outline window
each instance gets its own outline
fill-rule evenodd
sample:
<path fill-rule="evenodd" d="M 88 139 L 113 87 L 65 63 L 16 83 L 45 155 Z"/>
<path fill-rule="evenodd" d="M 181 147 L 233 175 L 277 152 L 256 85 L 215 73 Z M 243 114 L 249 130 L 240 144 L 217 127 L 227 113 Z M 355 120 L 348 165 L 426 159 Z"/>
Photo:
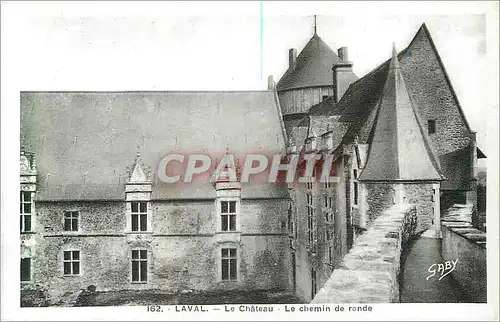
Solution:
<path fill-rule="evenodd" d="M 308 242 L 308 247 L 309 245 L 311 251 L 313 252 L 315 251 L 314 234 L 314 216 L 313 218 L 314 213 L 313 209 L 310 207 L 308 207 L 308 228 L 307 232 Z"/>
<path fill-rule="evenodd" d="M 64 214 L 64 231 L 78 231 L 79 229 L 79 215 L 78 211 L 65 211 Z"/>
<path fill-rule="evenodd" d="M 142 283 L 147 282 L 147 250 L 139 249 L 140 250 L 132 250 L 132 282 Z"/>
<path fill-rule="evenodd" d="M 333 208 L 333 199 L 331 196 L 329 199 L 329 208 Z"/>
<path fill-rule="evenodd" d="M 317 292 L 317 288 L 316 273 L 315 269 L 311 269 L 311 299 L 312 297 L 313 299 Z"/>
<path fill-rule="evenodd" d="M 328 248 L 329 248 L 329 263 L 332 264 L 333 264 L 334 260 L 333 261 L 334 257 L 334 250 L 333 246 L 330 245 Z"/>
<path fill-rule="evenodd" d="M 30 281 L 31 279 L 31 258 L 21 258 L 20 272 L 21 274 L 21 281 Z"/>
<path fill-rule="evenodd" d="M 353 201 L 354 205 L 358 205 L 358 182 L 354 182 L 354 197 Z"/>
<path fill-rule="evenodd" d="M 224 248 L 221 250 L 222 254 L 222 280 L 237 280 L 237 249 L 235 248 Z"/>
<path fill-rule="evenodd" d="M 322 98 L 322 100 L 326 100 L 329 96 L 327 95 L 323 95 Z"/>
<path fill-rule="evenodd" d="M 327 230 L 326 233 L 326 237 L 327 241 L 329 241 L 333 240 L 333 231 Z"/>
<path fill-rule="evenodd" d="M 292 206 L 290 203 L 288 210 L 287 218 L 288 232 L 290 236 L 293 236 L 293 230 L 294 232 L 293 223 L 293 217 Z"/>
<path fill-rule="evenodd" d="M 307 198 L 307 220 L 308 224 L 307 229 L 307 237 L 308 245 L 311 251 L 314 252 L 315 248 L 314 237 L 314 217 L 313 200 L 311 192 L 306 194 Z"/>
<path fill-rule="evenodd" d="M 32 201 L 31 192 L 21 191 L 20 194 L 20 226 L 21 232 L 30 232 L 32 227 L 31 226 L 32 203 Z"/>
<path fill-rule="evenodd" d="M 147 202 L 131 202 L 131 211 L 132 227 L 132 231 L 147 231 Z"/>
<path fill-rule="evenodd" d="M 431 134 L 436 133 L 436 120 L 428 120 L 428 133 Z"/>
<path fill-rule="evenodd" d="M 224 231 L 236 231 L 236 201 L 222 201 L 220 202 L 221 208 L 221 230 Z"/>
<path fill-rule="evenodd" d="M 328 196 L 324 196 L 324 207 L 328 207 Z"/>
<path fill-rule="evenodd" d="M 358 187 L 357 177 L 358 175 L 358 171 L 357 169 L 353 169 L 353 191 L 354 195 L 353 202 L 354 205 L 358 205 L 358 192 L 359 194 Z"/>
<path fill-rule="evenodd" d="M 70 251 L 64 251 L 63 254 L 63 263 L 64 275 L 79 275 L 80 273 L 80 251 L 76 251 L 72 250 Z"/>

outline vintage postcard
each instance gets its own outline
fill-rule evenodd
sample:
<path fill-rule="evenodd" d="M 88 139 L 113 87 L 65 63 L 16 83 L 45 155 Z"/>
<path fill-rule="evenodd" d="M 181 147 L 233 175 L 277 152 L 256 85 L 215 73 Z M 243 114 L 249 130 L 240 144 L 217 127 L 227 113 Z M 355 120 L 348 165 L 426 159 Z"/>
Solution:
<path fill-rule="evenodd" d="M 498 2 L 352 2 L 254 2 L 110 2 L 98 3 L 2 2 L 2 320 L 409 320 L 498 320 Z"/>

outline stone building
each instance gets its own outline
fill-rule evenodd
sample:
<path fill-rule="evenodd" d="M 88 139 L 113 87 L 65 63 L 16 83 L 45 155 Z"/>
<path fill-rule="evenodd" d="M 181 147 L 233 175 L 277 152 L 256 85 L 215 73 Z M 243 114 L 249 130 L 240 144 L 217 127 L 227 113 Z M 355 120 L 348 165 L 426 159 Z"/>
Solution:
<path fill-rule="evenodd" d="M 277 84 L 266 91 L 225 92 L 21 92 L 21 288 L 26 289 L 41 285 L 55 295 L 95 286 L 97 290 L 160 289 L 174 292 L 184 290 L 251 290 L 276 289 L 292 292 L 305 301 L 310 301 L 340 263 L 355 240 L 380 213 L 399 201 L 414 203 L 417 208 L 417 230 L 439 232 L 441 199 L 463 197 L 464 201 L 475 204 L 476 158 L 484 156 L 477 147 L 474 133 L 468 125 L 427 27 L 423 24 L 408 47 L 360 79 L 353 72 L 347 49 L 342 46 L 336 55 L 316 32 L 298 56 L 295 48 L 289 51 L 289 68 Z M 161 181 L 155 172 L 161 159 L 170 153 L 204 153 L 220 158 L 228 151 L 243 156 L 249 153 L 301 155 L 316 154 L 333 163 L 334 181 L 313 180 L 287 186 L 263 182 L 243 183 L 229 180 L 213 183 L 203 180 L 189 184 L 168 184 Z M 321 176 L 317 167 L 314 178 Z"/>

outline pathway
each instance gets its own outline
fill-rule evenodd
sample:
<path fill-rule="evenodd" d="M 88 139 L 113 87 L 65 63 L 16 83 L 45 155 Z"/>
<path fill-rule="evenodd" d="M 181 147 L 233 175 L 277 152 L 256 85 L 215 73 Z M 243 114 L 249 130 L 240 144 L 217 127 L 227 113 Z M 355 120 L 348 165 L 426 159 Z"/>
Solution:
<path fill-rule="evenodd" d="M 406 245 L 406 249 L 402 255 L 402 261 L 404 261 L 401 274 L 400 299 L 401 303 L 447 303 L 468 302 L 456 280 L 450 274 L 439 280 L 440 274 L 436 271 L 437 274 L 427 280 L 427 276 L 432 275 L 428 270 L 432 264 L 444 263 L 441 254 L 441 239 L 424 237 L 420 237 Z"/>

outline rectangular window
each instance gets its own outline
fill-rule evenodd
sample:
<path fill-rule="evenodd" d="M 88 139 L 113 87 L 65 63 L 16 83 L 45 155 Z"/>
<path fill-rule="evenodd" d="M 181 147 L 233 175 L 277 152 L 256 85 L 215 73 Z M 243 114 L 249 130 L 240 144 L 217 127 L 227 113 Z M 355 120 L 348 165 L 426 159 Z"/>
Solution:
<path fill-rule="evenodd" d="M 333 199 L 331 196 L 329 199 L 329 208 L 333 208 Z"/>
<path fill-rule="evenodd" d="M 236 208 L 236 201 L 222 201 L 220 202 L 221 210 L 221 230 L 224 231 L 236 231 L 236 217 L 237 213 Z"/>
<path fill-rule="evenodd" d="M 147 250 L 141 249 L 132 250 L 132 282 L 136 282 L 141 283 L 147 282 L 147 268 L 148 264 L 147 255 Z"/>
<path fill-rule="evenodd" d="M 64 275 L 79 275 L 80 273 L 80 251 L 64 251 L 63 254 L 63 263 Z"/>
<path fill-rule="evenodd" d="M 313 209 L 310 207 L 308 207 L 308 228 L 307 233 L 308 241 L 308 245 L 313 253 L 315 249 L 314 236 L 314 218 L 313 220 L 314 213 Z"/>
<path fill-rule="evenodd" d="M 354 194 L 353 203 L 354 205 L 358 205 L 358 182 L 354 182 L 353 184 L 354 188 L 353 191 L 354 189 Z"/>
<path fill-rule="evenodd" d="M 64 214 L 64 231 L 78 231 L 79 229 L 79 212 L 77 211 L 65 211 Z"/>
<path fill-rule="evenodd" d="M 21 232 L 31 232 L 32 227 L 31 223 L 32 213 L 32 194 L 31 192 L 21 191 L 20 194 L 20 226 Z"/>
<path fill-rule="evenodd" d="M 287 216 L 287 218 L 288 232 L 290 236 L 293 236 L 293 230 L 294 232 L 293 223 L 293 217 L 292 206 L 290 203 Z"/>
<path fill-rule="evenodd" d="M 328 207 L 328 197 L 326 196 L 324 196 L 324 207 Z"/>
<path fill-rule="evenodd" d="M 311 299 L 312 297 L 313 299 L 317 292 L 317 288 L 316 273 L 315 269 L 311 269 Z"/>
<path fill-rule="evenodd" d="M 132 231 L 147 231 L 147 202 L 131 202 L 131 215 Z"/>
<path fill-rule="evenodd" d="M 21 277 L 21 281 L 30 281 L 31 279 L 31 258 L 21 258 L 21 264 L 20 269 Z"/>
<path fill-rule="evenodd" d="M 222 280 L 237 280 L 237 249 L 235 248 L 224 248 L 221 250 L 222 254 L 221 260 L 222 268 Z"/>
<path fill-rule="evenodd" d="M 436 120 L 428 120 L 428 133 L 430 134 L 434 134 L 436 131 Z"/>
<path fill-rule="evenodd" d="M 330 245 L 329 248 L 329 263 L 332 264 L 333 264 L 334 260 L 333 261 L 334 257 L 334 253 L 333 253 L 334 251 L 333 246 Z"/>

